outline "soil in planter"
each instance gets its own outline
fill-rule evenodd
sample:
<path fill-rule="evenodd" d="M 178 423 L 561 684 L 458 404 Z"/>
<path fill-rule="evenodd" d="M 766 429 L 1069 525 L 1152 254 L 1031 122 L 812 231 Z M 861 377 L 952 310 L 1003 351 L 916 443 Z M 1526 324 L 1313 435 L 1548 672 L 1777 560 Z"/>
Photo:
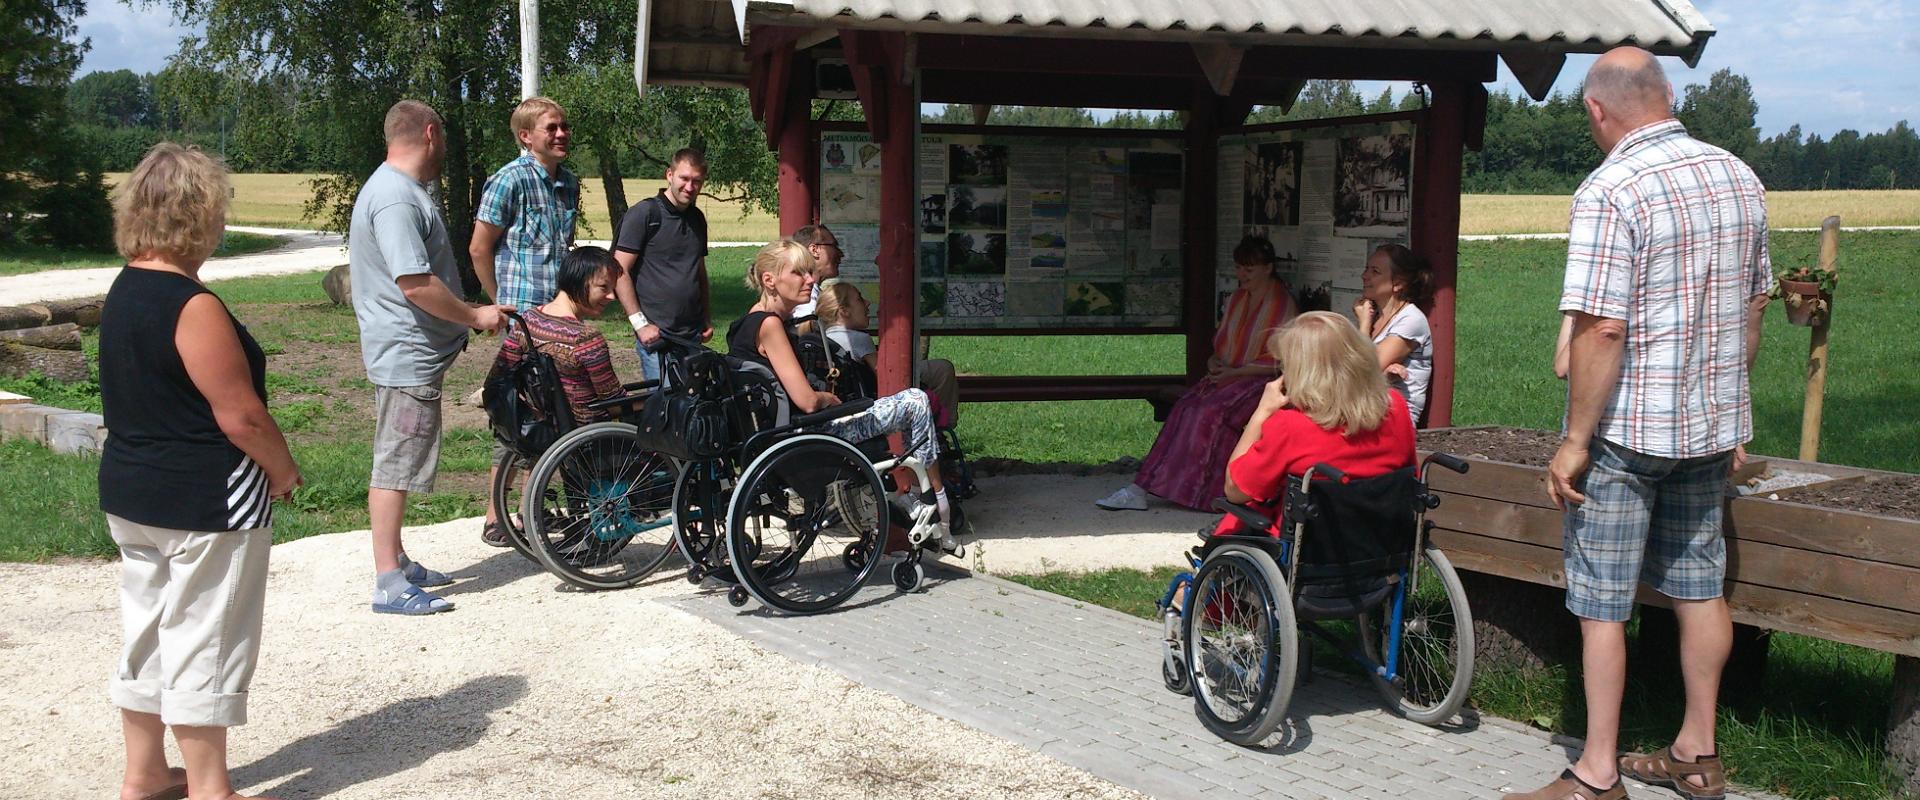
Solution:
<path fill-rule="evenodd" d="M 1537 467 L 1547 467 L 1558 448 L 1561 440 L 1559 433 L 1537 430 L 1513 428 L 1492 428 L 1433 431 L 1423 430 L 1418 433 L 1418 446 L 1423 449 L 1448 453 L 1464 458 L 1476 458 Z"/>
<path fill-rule="evenodd" d="M 1773 488 L 1765 491 L 1781 491 L 1778 499 L 1826 508 L 1872 513 L 1910 519 L 1920 519 L 1920 475 L 1877 476 L 1814 488 Z M 1561 438 L 1557 433 L 1529 429 L 1494 428 L 1432 431 L 1419 431 L 1419 448 L 1445 452 L 1467 458 L 1480 458 L 1536 467 L 1547 467 L 1558 447 Z"/>
<path fill-rule="evenodd" d="M 1834 509 L 1871 513 L 1902 518 L 1920 520 L 1920 476 L 1897 475 L 1893 476 L 1871 476 L 1859 480 L 1794 490 L 1789 494 L 1782 494 L 1781 500 Z"/>

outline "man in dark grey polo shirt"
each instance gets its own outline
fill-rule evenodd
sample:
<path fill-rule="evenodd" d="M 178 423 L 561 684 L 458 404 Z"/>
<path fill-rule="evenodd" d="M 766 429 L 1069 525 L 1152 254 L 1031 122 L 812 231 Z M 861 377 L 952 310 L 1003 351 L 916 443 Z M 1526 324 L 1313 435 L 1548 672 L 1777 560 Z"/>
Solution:
<path fill-rule="evenodd" d="M 659 344 L 662 331 L 687 339 L 707 340 L 712 335 L 709 280 L 706 269 L 707 227 L 704 215 L 695 203 L 706 176 L 706 163 L 702 152 L 689 148 L 678 151 L 671 157 L 665 176 L 667 186 L 658 195 L 635 204 L 624 214 L 614 241 L 615 258 L 627 277 L 616 284 L 616 293 L 634 330 L 645 379 L 660 378 L 659 356 L 650 350 Z"/>

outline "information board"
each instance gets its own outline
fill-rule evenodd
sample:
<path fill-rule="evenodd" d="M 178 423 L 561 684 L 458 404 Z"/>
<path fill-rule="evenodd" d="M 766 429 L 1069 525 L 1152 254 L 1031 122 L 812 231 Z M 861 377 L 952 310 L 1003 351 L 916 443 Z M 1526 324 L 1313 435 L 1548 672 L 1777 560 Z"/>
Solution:
<path fill-rule="evenodd" d="M 1219 144 L 1217 169 L 1218 233 L 1214 313 L 1217 321 L 1236 286 L 1232 250 L 1245 235 L 1263 235 L 1271 241 L 1279 258 L 1279 274 L 1293 290 L 1298 309 L 1330 310 L 1349 315 L 1360 294 L 1360 277 L 1371 251 L 1385 243 L 1409 244 L 1414 124 L 1409 120 L 1354 124 L 1335 124 L 1224 136 Z"/>
<path fill-rule="evenodd" d="M 1121 328 L 1173 326 L 1180 324 L 1183 158 L 1179 139 L 1085 135 L 990 133 L 922 135 L 918 154 L 919 204 L 917 217 L 919 308 L 922 328 Z M 877 252 L 880 148 L 863 132 L 825 132 L 821 139 L 821 221 L 832 228 L 845 249 L 841 279 L 857 283 L 871 302 L 877 298 Z"/>

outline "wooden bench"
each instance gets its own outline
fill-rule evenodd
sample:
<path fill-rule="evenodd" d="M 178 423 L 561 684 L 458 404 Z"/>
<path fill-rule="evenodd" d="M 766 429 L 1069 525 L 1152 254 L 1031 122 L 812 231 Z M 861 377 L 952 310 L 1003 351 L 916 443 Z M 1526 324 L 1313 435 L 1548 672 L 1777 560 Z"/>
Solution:
<path fill-rule="evenodd" d="M 1888 746 L 1911 790 L 1920 789 L 1920 707 L 1920 521 L 1793 503 L 1796 488 L 1778 491 L 1778 501 L 1759 495 L 1729 499 L 1725 533 L 1728 550 L 1727 602 L 1738 629 L 1735 657 L 1729 664 L 1727 697 L 1752 686 L 1765 664 L 1765 631 L 1782 631 L 1860 646 L 1896 654 L 1895 699 Z M 1428 518 L 1433 524 L 1432 541 L 1446 552 L 1467 582 L 1483 654 L 1494 663 L 1578 662 L 1578 622 L 1565 610 L 1561 512 L 1547 498 L 1545 468 L 1475 459 L 1468 475 L 1434 469 L 1428 481 L 1443 502 Z M 1899 474 L 1850 467 L 1768 458 L 1774 467 L 1833 476 L 1825 485 Z M 1641 585 L 1638 600 L 1644 606 L 1671 608 L 1671 600 Z"/>
<path fill-rule="evenodd" d="M 1172 403 L 1187 386 L 1188 379 L 1181 375 L 1067 376 L 979 376 L 963 375 L 958 378 L 962 402 L 1022 402 L 1026 401 L 1144 399 L 1153 404 L 1156 420 L 1163 421 Z"/>

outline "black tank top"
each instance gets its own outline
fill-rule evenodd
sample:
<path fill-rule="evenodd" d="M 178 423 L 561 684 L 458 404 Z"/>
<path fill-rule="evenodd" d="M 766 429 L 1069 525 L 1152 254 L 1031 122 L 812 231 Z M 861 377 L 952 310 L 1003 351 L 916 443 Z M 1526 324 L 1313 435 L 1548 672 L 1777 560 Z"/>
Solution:
<path fill-rule="evenodd" d="M 265 471 L 229 441 L 216 422 L 211 406 L 189 377 L 174 340 L 181 312 L 190 299 L 208 290 L 198 282 L 175 273 L 127 267 L 118 275 L 104 301 L 99 329 L 99 382 L 108 437 L 103 449 L 98 478 L 101 510 L 138 524 L 193 531 L 234 531 L 270 526 L 271 508 Z M 237 318 L 234 323 L 248 364 L 254 390 L 265 403 L 265 354 Z"/>
<path fill-rule="evenodd" d="M 730 356 L 772 368 L 770 361 L 758 351 L 758 333 L 767 317 L 777 317 L 775 313 L 764 311 L 753 311 L 735 320 L 729 327 L 727 337 Z M 799 352 L 797 336 L 791 324 L 781 320 L 795 354 Z"/>

